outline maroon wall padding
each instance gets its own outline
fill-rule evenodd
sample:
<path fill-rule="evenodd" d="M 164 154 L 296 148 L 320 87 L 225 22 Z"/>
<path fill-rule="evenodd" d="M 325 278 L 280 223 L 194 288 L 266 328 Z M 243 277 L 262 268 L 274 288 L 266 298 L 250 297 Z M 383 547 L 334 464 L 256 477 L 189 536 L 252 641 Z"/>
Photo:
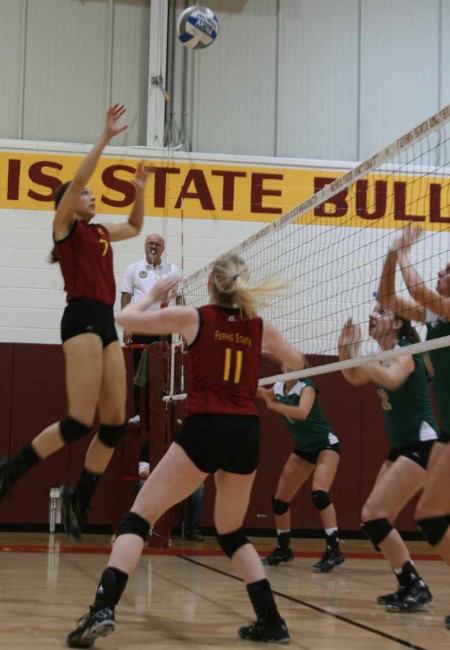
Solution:
<path fill-rule="evenodd" d="M 14 351 L 12 412 L 10 434 L 10 455 L 14 456 L 39 433 L 47 426 L 65 416 L 66 406 L 64 371 L 64 363 L 62 347 L 58 345 L 14 344 Z M 36 524 L 48 521 L 48 499 L 50 486 L 58 486 L 67 480 L 69 469 L 69 450 L 65 447 L 48 459 L 37 465 L 16 484 L 8 499 L 8 522 Z"/>
<path fill-rule="evenodd" d="M 0 383 L 0 454 L 14 456 L 41 431 L 49 425 L 66 417 L 65 369 L 62 345 L 12 344 L 1 344 L 2 368 Z M 46 524 L 48 520 L 48 499 L 50 487 L 65 484 L 74 485 L 77 481 L 84 463 L 85 454 L 97 425 L 95 422 L 91 434 L 72 445 L 68 445 L 35 467 L 16 484 L 11 494 L 2 503 L 0 509 L 0 522 L 24 524 Z M 125 480 L 124 462 L 131 453 L 133 457 L 133 469 L 136 473 L 141 443 L 133 442 L 137 450 L 129 451 L 131 443 L 126 439 L 120 443 L 100 483 L 92 503 L 89 523 L 95 525 L 111 525 L 122 498 L 122 490 L 129 488 Z M 131 355 L 126 350 L 125 358 L 128 373 L 132 378 L 133 372 Z M 131 409 L 132 384 L 129 380 L 129 403 Z M 127 498 L 127 510 L 130 504 Z"/>
<path fill-rule="evenodd" d="M 13 352 L 14 348 L 13 344 L 7 343 L 0 343 L 1 372 L 0 373 L 0 433 L 0 456 L 7 456 L 9 453 L 9 436 L 2 432 L 9 433 L 11 421 L 12 395 L 13 389 L 12 385 L 13 373 Z"/>
<path fill-rule="evenodd" d="M 10 432 L 12 406 L 12 399 L 13 389 L 12 385 L 13 371 L 13 344 L 7 343 L 0 343 L 1 372 L 0 373 L 0 457 L 9 456 Z M 8 501 L 6 498 L 0 507 L 0 523 L 7 521 Z"/>
<path fill-rule="evenodd" d="M 150 460 L 152 468 L 161 460 L 179 430 L 182 416 L 182 405 L 176 402 L 170 403 L 162 401 L 162 396 L 169 394 L 170 376 L 170 350 L 166 343 L 162 342 L 157 346 L 151 346 L 149 353 L 149 373 L 150 395 L 149 406 L 150 410 L 149 419 Z M 149 541 L 149 546 L 166 547 L 170 544 L 170 536 L 173 526 L 181 526 L 183 515 L 183 503 L 176 505 L 163 515 L 154 527 L 154 532 Z"/>
<path fill-rule="evenodd" d="M 168 393 L 170 377 L 169 371 L 170 355 L 168 343 L 162 341 L 157 345 L 151 345 L 148 350 L 149 360 L 149 377 L 147 409 L 143 409 L 144 419 L 148 424 L 149 428 L 142 433 L 149 438 L 151 468 L 155 467 L 164 455 L 169 447 L 176 429 L 175 416 L 175 405 L 162 402 L 162 397 Z M 170 543 L 171 528 L 178 522 L 180 511 L 180 506 L 176 506 L 163 514 L 157 522 L 153 522 L 153 532 L 149 539 L 149 545 L 156 547 L 167 547 Z"/>
<path fill-rule="evenodd" d="M 384 431 L 383 417 L 374 385 L 352 388 L 338 372 L 317 376 L 315 380 L 324 412 L 341 441 L 341 461 L 331 495 L 336 508 L 339 526 L 342 530 L 359 531 L 361 508 L 370 491 L 389 447 Z M 0 378 L 0 455 L 15 454 L 45 427 L 66 416 L 64 364 L 62 347 L 58 345 L 16 344 L 1 343 L 2 371 Z M 144 427 L 142 437 L 126 435 L 119 445 L 93 499 L 90 523 L 115 526 L 121 515 L 130 508 L 135 496 L 135 482 L 126 479 L 136 475 L 140 449 L 146 434 L 151 438 L 151 464 L 155 465 L 169 445 L 176 428 L 181 406 L 179 402 L 165 407 L 161 399 L 167 387 L 167 351 L 160 346 L 151 350 L 150 379 L 150 397 L 143 400 L 144 425 L 149 413 L 152 424 Z M 83 465 L 85 453 L 92 436 L 64 448 L 36 467 L 15 486 L 13 493 L 2 502 L 0 509 L 0 522 L 23 524 L 44 524 L 48 522 L 48 492 L 50 486 L 76 483 Z M 260 403 L 262 423 L 261 459 L 245 524 L 248 529 L 271 529 L 273 525 L 271 502 L 281 470 L 293 447 L 292 439 L 280 417 L 270 412 Z M 321 528 L 319 516 L 311 501 L 311 483 L 310 479 L 294 499 L 292 506 L 293 529 L 317 530 Z M 201 525 L 205 527 L 213 527 L 214 480 L 209 477 L 206 486 Z M 175 509 L 159 525 L 162 545 L 167 544 L 167 532 L 171 525 L 180 524 L 181 508 Z M 128 417 L 132 411 L 133 387 L 133 364 L 130 350 L 124 350 L 128 376 Z M 413 503 L 407 506 L 397 521 L 400 530 L 414 531 Z M 269 376 L 278 372 L 276 364 L 264 361 L 261 376 Z M 310 363 L 324 363 L 324 358 L 313 358 Z"/>

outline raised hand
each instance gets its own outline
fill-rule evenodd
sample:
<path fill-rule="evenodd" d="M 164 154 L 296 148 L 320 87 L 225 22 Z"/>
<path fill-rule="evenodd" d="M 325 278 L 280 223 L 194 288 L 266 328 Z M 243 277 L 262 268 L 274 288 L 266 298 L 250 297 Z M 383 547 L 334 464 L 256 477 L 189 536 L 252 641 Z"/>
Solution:
<path fill-rule="evenodd" d="M 133 180 L 134 184 L 138 190 L 144 190 L 146 185 L 148 174 L 156 169 L 151 166 L 146 165 L 142 159 L 138 164 L 135 176 Z"/>
<path fill-rule="evenodd" d="M 401 233 L 394 241 L 392 245 L 391 243 L 390 250 L 393 252 L 408 252 L 411 246 L 415 243 L 422 237 L 423 233 L 423 229 L 419 226 L 415 224 L 411 223 L 403 228 Z"/>
<path fill-rule="evenodd" d="M 339 349 L 345 358 L 354 358 L 358 356 L 361 343 L 361 330 L 359 326 L 354 324 L 351 318 L 349 318 L 344 325 L 338 339 L 338 345 Z"/>
<path fill-rule="evenodd" d="M 124 106 L 119 104 L 116 104 L 108 109 L 106 116 L 104 135 L 108 140 L 119 134 L 128 128 L 128 124 L 122 125 L 118 125 L 118 120 L 122 117 L 126 110 Z"/>
<path fill-rule="evenodd" d="M 156 302 L 169 302 L 172 292 L 180 281 L 180 276 L 176 275 L 167 275 L 157 282 L 155 284 L 152 288 L 150 292 L 152 299 Z"/>

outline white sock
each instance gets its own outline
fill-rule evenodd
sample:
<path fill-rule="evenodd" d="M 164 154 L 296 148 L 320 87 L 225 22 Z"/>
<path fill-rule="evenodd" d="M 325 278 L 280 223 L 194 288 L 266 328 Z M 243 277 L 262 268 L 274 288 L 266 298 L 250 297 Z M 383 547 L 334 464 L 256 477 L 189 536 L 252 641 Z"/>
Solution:
<path fill-rule="evenodd" d="M 331 536 L 334 532 L 338 532 L 338 528 L 336 527 L 332 527 L 334 528 L 326 528 L 324 529 L 327 536 Z"/>

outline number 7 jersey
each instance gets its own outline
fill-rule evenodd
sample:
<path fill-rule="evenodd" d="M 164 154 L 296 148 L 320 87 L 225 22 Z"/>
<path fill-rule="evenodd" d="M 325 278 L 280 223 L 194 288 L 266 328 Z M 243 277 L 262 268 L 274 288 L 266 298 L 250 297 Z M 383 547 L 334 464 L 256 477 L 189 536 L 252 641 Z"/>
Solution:
<path fill-rule="evenodd" d="M 55 243 L 55 250 L 64 280 L 68 303 L 75 298 L 89 298 L 113 307 L 116 298 L 115 283 L 113 269 L 113 258 L 108 229 L 100 224 L 88 224 L 82 221 L 74 221 L 69 235 Z"/>
<path fill-rule="evenodd" d="M 187 349 L 187 381 L 188 397 L 185 404 L 185 417 L 205 413 L 248 415 L 258 415 L 255 402 L 261 363 L 262 328 L 263 324 L 261 318 L 242 319 L 238 308 L 229 308 L 212 305 L 207 305 L 198 309 L 200 322 L 197 336 Z"/>

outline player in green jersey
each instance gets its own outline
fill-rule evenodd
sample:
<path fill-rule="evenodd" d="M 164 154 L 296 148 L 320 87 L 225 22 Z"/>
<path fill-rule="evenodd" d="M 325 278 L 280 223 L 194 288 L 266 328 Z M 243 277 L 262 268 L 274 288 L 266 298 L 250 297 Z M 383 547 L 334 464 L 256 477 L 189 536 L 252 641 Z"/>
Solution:
<path fill-rule="evenodd" d="M 274 566 L 294 559 L 293 553 L 290 547 L 291 517 L 290 505 L 292 500 L 312 473 L 312 500 L 320 515 L 326 536 L 326 550 L 320 561 L 313 565 L 313 570 L 319 572 L 328 572 L 344 562 L 344 557 L 340 551 L 338 531 L 335 508 L 329 496 L 329 491 L 334 480 L 340 459 L 340 448 L 339 441 L 321 411 L 317 389 L 310 379 L 304 378 L 275 383 L 272 389 L 258 388 L 258 396 L 263 398 L 268 409 L 280 414 L 293 436 L 295 445 L 281 473 L 272 503 L 278 538 L 278 545 L 270 555 L 263 560 L 264 564 Z M 288 372 L 295 369 L 284 366 L 283 371 Z"/>
<path fill-rule="evenodd" d="M 402 235 L 394 241 L 386 258 L 379 289 L 379 299 L 391 308 L 416 321 L 426 323 L 428 340 L 450 335 L 450 262 L 439 272 L 435 290 L 428 288 L 409 259 L 410 248 L 421 236 L 422 232 L 419 228 L 409 226 L 403 230 Z M 441 422 L 441 431 L 439 441 L 434 447 L 431 455 L 424 489 L 416 509 L 415 516 L 417 524 L 425 538 L 440 554 L 449 567 L 450 565 L 450 362 L 450 347 L 444 347 L 429 352 L 434 369 L 433 382 L 438 412 Z M 412 301 L 396 294 L 395 273 L 397 260 Z M 445 626 L 450 630 L 450 615 L 445 618 Z"/>
<path fill-rule="evenodd" d="M 422 355 L 406 355 L 394 359 L 387 363 L 379 362 L 344 370 L 343 375 L 352 385 L 362 385 L 372 382 L 376 385 L 385 419 L 386 433 L 393 448 L 381 467 L 371 492 L 362 510 L 362 528 L 377 549 L 381 551 L 391 566 L 398 581 L 398 590 L 394 593 L 378 597 L 377 602 L 393 612 L 410 612 L 425 608 L 432 603 L 431 593 L 417 572 L 408 550 L 399 533 L 393 525 L 398 515 L 405 506 L 424 486 L 429 455 L 433 445 L 438 436 L 438 426 L 434 417 L 428 385 L 428 374 Z M 417 333 L 408 320 L 377 304 L 369 317 L 369 334 L 378 344 L 383 351 L 409 345 L 419 340 Z M 339 356 L 342 361 L 360 356 L 361 330 L 350 319 L 344 326 L 339 338 Z"/>

